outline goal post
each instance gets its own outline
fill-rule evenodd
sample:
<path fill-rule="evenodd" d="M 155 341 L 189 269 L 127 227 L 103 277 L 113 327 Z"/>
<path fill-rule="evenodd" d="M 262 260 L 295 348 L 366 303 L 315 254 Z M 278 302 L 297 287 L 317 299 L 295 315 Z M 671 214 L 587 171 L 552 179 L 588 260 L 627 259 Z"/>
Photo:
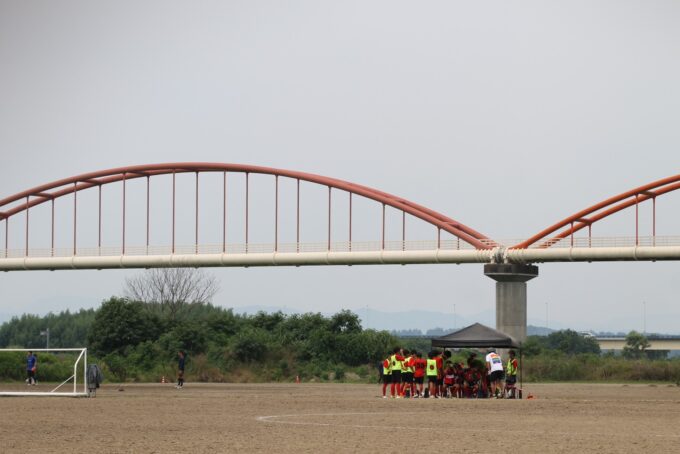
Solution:
<path fill-rule="evenodd" d="M 0 396 L 49 396 L 84 397 L 88 396 L 87 369 L 87 348 L 1 348 L 0 353 L 0 383 Z M 19 385 L 7 386 L 4 382 L 12 379 L 16 384 L 17 370 L 22 380 L 26 369 L 26 357 L 17 354 L 32 352 L 37 355 L 37 379 L 41 381 L 41 370 L 50 370 L 50 375 L 48 388 L 52 389 L 48 391 L 42 389 L 38 392 L 34 386 L 29 390 L 19 390 Z M 8 366 L 14 366 L 16 362 L 16 370 L 9 370 Z M 41 383 L 41 388 L 45 388 L 45 383 Z"/>

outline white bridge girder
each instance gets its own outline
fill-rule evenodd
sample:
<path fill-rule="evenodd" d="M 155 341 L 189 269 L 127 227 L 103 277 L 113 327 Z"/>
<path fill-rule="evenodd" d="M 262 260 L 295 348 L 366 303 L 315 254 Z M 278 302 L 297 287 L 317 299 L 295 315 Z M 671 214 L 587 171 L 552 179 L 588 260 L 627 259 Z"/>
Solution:
<path fill-rule="evenodd" d="M 521 264 L 561 262 L 626 261 L 647 261 L 680 260 L 680 246 L 640 246 L 636 247 L 589 247 L 530 249 L 511 249 L 499 248 L 482 250 L 470 249 L 453 250 L 445 249 L 395 251 L 391 250 L 363 251 L 277 252 L 173 254 L 52 257 L 0 257 L 0 271 L 91 269 L 183 267 L 244 267 L 269 266 L 373 265 L 392 264 L 396 265 L 417 264 L 513 263 Z"/>

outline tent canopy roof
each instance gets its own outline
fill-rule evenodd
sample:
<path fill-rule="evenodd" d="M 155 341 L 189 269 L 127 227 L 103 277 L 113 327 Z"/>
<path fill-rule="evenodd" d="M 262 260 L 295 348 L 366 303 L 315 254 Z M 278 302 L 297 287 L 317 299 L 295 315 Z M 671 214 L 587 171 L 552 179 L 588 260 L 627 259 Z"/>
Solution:
<path fill-rule="evenodd" d="M 520 343 L 510 336 L 502 332 L 478 323 L 469 326 L 444 336 L 432 338 L 432 347 L 459 348 L 466 348 L 464 347 L 477 348 L 493 347 L 504 348 L 520 348 Z"/>

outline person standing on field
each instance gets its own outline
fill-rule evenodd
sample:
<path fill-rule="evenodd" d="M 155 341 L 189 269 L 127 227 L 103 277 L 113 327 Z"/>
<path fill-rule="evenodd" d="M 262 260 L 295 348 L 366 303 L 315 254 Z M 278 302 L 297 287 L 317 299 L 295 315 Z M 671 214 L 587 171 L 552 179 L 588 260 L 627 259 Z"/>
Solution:
<path fill-rule="evenodd" d="M 381 365 L 382 379 L 381 377 L 382 383 L 382 397 L 387 399 L 386 393 L 387 387 L 391 382 L 391 369 L 390 356 L 388 355 L 386 359 L 384 359 Z"/>
<path fill-rule="evenodd" d="M 178 354 L 178 381 L 176 387 L 178 389 L 182 389 L 183 387 L 184 381 L 185 359 L 185 354 L 183 351 L 179 351 Z"/>
<path fill-rule="evenodd" d="M 497 354 L 494 348 L 490 348 L 485 358 L 491 390 L 490 397 L 497 397 L 496 392 L 502 392 L 502 380 L 504 376 L 504 370 L 501 357 Z"/>
<path fill-rule="evenodd" d="M 406 358 L 402 355 L 402 350 L 398 347 L 396 347 L 393 354 L 390 357 L 391 383 L 391 398 L 401 398 L 402 368 L 403 370 L 402 363 Z"/>
<path fill-rule="evenodd" d="M 507 362 L 506 371 L 506 391 L 509 398 L 516 398 L 515 393 L 516 387 L 518 366 L 518 362 L 516 358 L 516 354 L 514 350 L 508 350 L 509 358 Z"/>
<path fill-rule="evenodd" d="M 29 386 L 37 384 L 36 380 L 35 375 L 37 368 L 37 357 L 30 350 L 27 354 L 27 367 L 26 365 L 27 377 L 26 382 Z"/>

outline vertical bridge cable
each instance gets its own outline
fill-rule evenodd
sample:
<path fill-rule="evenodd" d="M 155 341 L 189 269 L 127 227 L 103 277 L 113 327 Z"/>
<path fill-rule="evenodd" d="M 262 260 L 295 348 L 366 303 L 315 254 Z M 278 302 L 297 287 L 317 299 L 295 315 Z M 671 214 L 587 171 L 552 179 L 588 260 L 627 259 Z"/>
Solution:
<path fill-rule="evenodd" d="M 332 202 L 331 195 L 332 187 L 328 185 L 328 234 L 327 249 L 330 253 L 331 249 L 331 213 L 332 205 L 331 207 Z"/>
<path fill-rule="evenodd" d="M 123 173 L 123 202 L 122 225 L 122 255 L 125 255 L 126 249 L 125 251 L 126 242 L 125 244 L 126 238 L 126 177 L 127 173 Z"/>
<path fill-rule="evenodd" d="M 275 225 L 274 252 L 278 252 L 278 226 L 279 204 L 279 177 L 277 174 L 275 177 Z"/>
<path fill-rule="evenodd" d="M 26 196 L 26 207 L 25 212 L 26 210 L 25 219 L 26 223 L 25 227 L 26 231 L 25 236 L 26 234 L 25 243 L 25 257 L 28 257 L 29 253 L 29 206 L 30 196 Z"/>
<path fill-rule="evenodd" d="M 146 202 L 146 254 L 148 255 L 149 251 L 150 235 L 150 177 L 148 174 L 146 178 L 147 179 Z"/>
<path fill-rule="evenodd" d="M 385 209 L 386 211 L 385 203 L 383 203 L 382 206 L 382 224 L 381 245 L 381 249 L 384 250 L 385 248 Z"/>
<path fill-rule="evenodd" d="M 300 180 L 298 177 L 297 182 L 297 201 L 296 222 L 296 252 L 300 252 Z"/>
<path fill-rule="evenodd" d="M 226 251 L 226 216 L 227 204 L 226 200 L 227 192 L 227 173 L 225 170 L 223 173 L 223 229 L 222 248 L 222 252 L 225 253 Z"/>
<path fill-rule="evenodd" d="M 246 172 L 246 184 L 245 217 L 246 215 L 245 224 L 245 250 L 248 254 L 249 244 L 249 174 L 250 173 Z"/>
<path fill-rule="evenodd" d="M 176 253 L 175 252 L 175 247 L 176 225 L 176 173 L 173 169 L 172 176 L 172 254 Z"/>
<path fill-rule="evenodd" d="M 77 230 L 77 226 L 76 222 L 77 218 L 77 182 L 74 182 L 74 188 L 73 192 L 74 196 L 74 206 L 73 229 L 73 256 L 78 255 L 76 254 L 77 240 L 76 236 Z"/>
<path fill-rule="evenodd" d="M 638 246 L 639 244 L 639 211 L 638 194 L 635 194 L 635 245 Z"/>
<path fill-rule="evenodd" d="M 196 178 L 195 191 L 195 253 L 198 254 L 199 226 L 199 173 L 197 170 L 195 173 Z"/>
<path fill-rule="evenodd" d="M 653 246 L 656 246 L 656 197 L 655 195 L 652 199 L 653 210 L 653 216 L 652 231 L 653 237 L 652 235 Z"/>
<path fill-rule="evenodd" d="M 55 209 L 54 198 L 52 198 L 51 201 L 51 257 L 54 257 L 55 233 L 54 235 L 55 217 Z"/>
<path fill-rule="evenodd" d="M 352 249 L 352 192 L 349 192 L 349 244 L 349 250 L 351 253 Z"/>
<path fill-rule="evenodd" d="M 102 228 L 102 187 L 99 183 L 98 190 L 98 255 L 101 256 L 101 248 Z"/>
<path fill-rule="evenodd" d="M 405 251 L 406 231 L 406 222 L 405 224 L 406 218 L 406 212 L 402 210 L 402 251 Z"/>

